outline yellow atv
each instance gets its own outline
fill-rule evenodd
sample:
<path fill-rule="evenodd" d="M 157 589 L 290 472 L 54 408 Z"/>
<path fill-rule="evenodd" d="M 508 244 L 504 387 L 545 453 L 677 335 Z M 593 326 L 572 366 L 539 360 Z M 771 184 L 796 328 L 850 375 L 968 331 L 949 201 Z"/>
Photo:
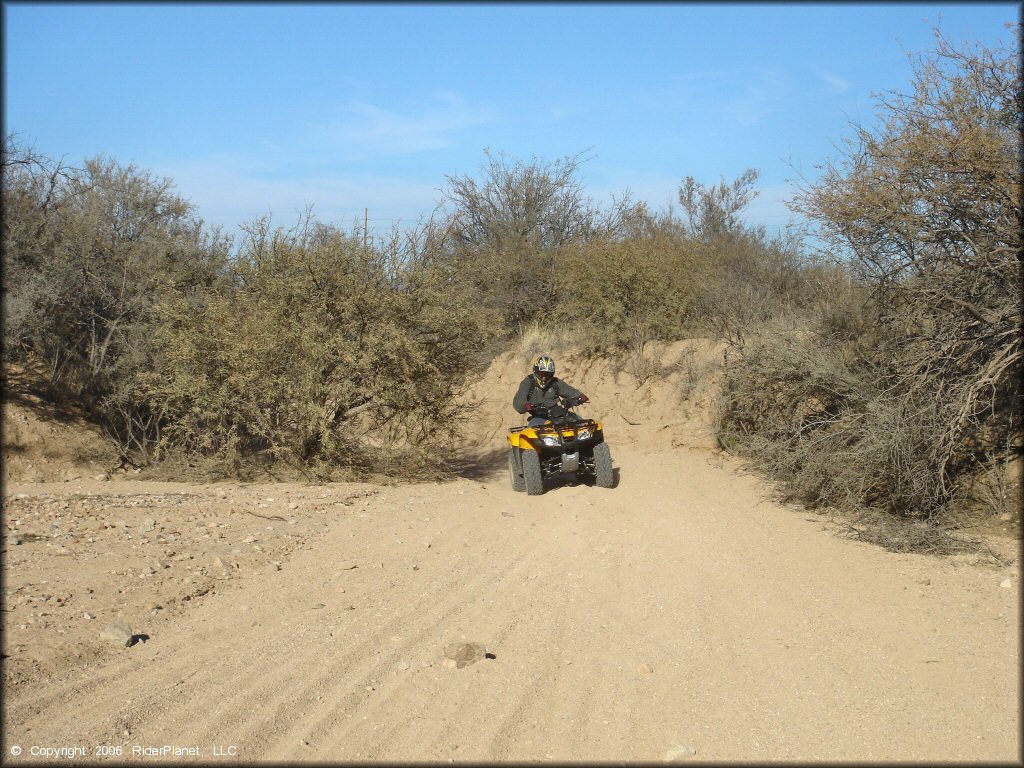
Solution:
<path fill-rule="evenodd" d="M 509 431 L 508 440 L 511 445 L 508 461 L 512 487 L 517 492 L 526 491 L 529 496 L 543 494 L 545 480 L 561 473 L 575 473 L 578 477 L 593 477 L 596 485 L 603 488 L 612 488 L 614 479 L 610 449 L 605 442 L 601 423 L 592 419 L 577 419 L 570 409 L 558 405 L 547 408 L 538 405 L 530 414 L 547 419 L 544 424 L 534 427 L 514 427 Z"/>

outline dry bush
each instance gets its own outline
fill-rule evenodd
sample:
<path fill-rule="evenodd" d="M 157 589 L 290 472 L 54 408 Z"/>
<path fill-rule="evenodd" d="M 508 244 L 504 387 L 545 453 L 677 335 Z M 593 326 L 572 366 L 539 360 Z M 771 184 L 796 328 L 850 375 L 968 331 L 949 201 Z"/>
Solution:
<path fill-rule="evenodd" d="M 941 414 L 933 403 L 876 392 L 863 403 L 861 410 L 849 413 L 829 424 L 820 434 L 808 437 L 795 446 L 798 473 L 793 485 L 802 500 L 849 510 L 861 505 L 878 509 L 897 517 L 933 520 L 948 519 L 950 499 L 943 492 L 934 440 L 941 427 Z"/>
<path fill-rule="evenodd" d="M 874 351 L 867 350 L 880 369 L 880 385 L 912 400 L 941 402 L 941 428 L 933 437 L 942 495 L 951 501 L 967 475 L 981 468 L 984 457 L 994 452 L 1019 453 L 1022 447 L 1020 407 L 1024 343 L 1021 332 L 1021 122 L 1024 115 L 1018 47 L 955 47 L 937 33 L 936 51 L 913 57 L 913 92 L 879 95 L 879 120 L 876 126 L 856 125 L 840 162 L 827 164 L 818 181 L 804 188 L 792 207 L 821 224 L 820 234 L 834 254 L 846 256 L 872 294 Z"/>
<path fill-rule="evenodd" d="M 135 385 L 135 375 L 151 366 L 154 353 L 152 342 L 153 305 L 167 292 L 194 293 L 219 280 L 230 242 L 217 231 L 207 231 L 188 203 L 174 193 L 171 181 L 101 158 L 86 161 L 83 168 L 73 168 L 37 155 L 7 136 L 3 151 L 4 349 L 5 363 L 34 359 L 46 366 L 41 393 L 51 402 L 78 404 L 116 441 L 125 459 L 144 457 L 159 434 L 159 415 L 148 409 Z"/>
<path fill-rule="evenodd" d="M 766 440 L 784 441 L 818 428 L 851 407 L 862 405 L 868 387 L 864 379 L 850 370 L 841 355 L 821 344 L 815 336 L 809 319 L 792 315 L 776 319 L 752 332 L 740 355 L 730 358 L 726 366 L 720 402 L 719 422 L 726 441 L 756 434 Z"/>
<path fill-rule="evenodd" d="M 761 174 L 758 169 L 748 169 L 730 183 L 723 178 L 717 185 L 707 185 L 697 182 L 691 175 L 685 178 L 678 191 L 678 199 L 687 218 L 687 228 L 694 238 L 705 243 L 711 243 L 726 234 L 744 229 L 739 214 L 756 196 L 755 185 Z"/>
<path fill-rule="evenodd" d="M 562 266 L 557 284 L 559 300 L 552 310 L 552 316 L 564 325 L 575 328 L 584 346 L 593 352 L 627 352 L 641 365 L 646 345 L 652 341 L 682 338 L 688 329 L 695 299 L 703 279 L 708 272 L 707 265 L 698 258 L 689 241 L 669 233 L 655 232 L 644 236 L 625 240 L 602 240 L 563 250 L 557 258 Z"/>
<path fill-rule="evenodd" d="M 546 354 L 557 355 L 562 352 L 575 349 L 580 346 L 580 339 L 577 330 L 568 325 L 551 320 L 543 321 L 535 318 L 525 327 L 516 340 L 515 347 L 517 356 L 530 366 L 535 362 L 540 355 Z"/>
<path fill-rule="evenodd" d="M 638 350 L 628 355 L 622 364 L 622 369 L 631 375 L 639 386 L 660 375 L 664 368 L 660 354 L 656 351 L 652 354 L 646 350 Z"/>
<path fill-rule="evenodd" d="M 624 196 L 603 209 L 587 196 L 577 175 L 585 159 L 581 153 L 549 162 L 536 157 L 527 162 L 487 150 L 486 161 L 477 176 L 448 176 L 443 191 L 445 208 L 436 211 L 437 227 L 444 231 L 449 263 L 460 278 L 473 286 L 482 311 L 493 314 L 510 334 L 521 333 L 534 317 L 547 313 L 558 300 L 557 283 L 561 267 L 552 255 L 563 246 L 624 234 L 636 207 Z"/>
<path fill-rule="evenodd" d="M 691 298 L 689 329 L 709 332 L 735 346 L 742 345 L 745 335 L 781 313 L 808 309 L 820 302 L 837 277 L 806 256 L 797 231 L 770 236 L 765 227 L 745 225 L 740 218 L 740 212 L 757 195 L 754 186 L 760 173 L 752 168 L 730 183 L 723 179 L 718 185 L 704 185 L 687 176 L 679 190 L 679 199 L 687 218 L 685 232 L 691 252 L 691 262 L 702 266 L 697 289 Z"/>
<path fill-rule="evenodd" d="M 728 363 L 720 415 L 720 438 L 781 480 L 785 495 L 808 505 L 834 507 L 860 521 L 853 529 L 891 547 L 932 551 L 958 522 L 977 473 L 1021 453 L 1022 372 L 1020 138 L 1022 96 L 1017 55 L 1008 49 L 956 49 L 939 36 L 935 53 L 914 58 L 914 92 L 880 97 L 880 121 L 875 127 L 858 126 L 841 163 L 827 165 L 819 179 L 799 194 L 792 208 L 816 221 L 832 257 L 848 259 L 849 279 L 819 264 L 802 267 L 802 276 L 816 279 L 816 290 L 785 304 L 803 307 L 813 318 L 802 329 L 758 328 L 757 317 L 737 317 L 729 334 L 742 354 Z M 740 281 L 734 304 L 751 301 Z M 990 493 L 997 512 L 1003 491 Z M 787 296 L 793 292 L 784 288 L 768 295 Z"/>
<path fill-rule="evenodd" d="M 958 525 L 965 496 L 958 487 L 952 494 L 943 479 L 942 435 L 948 422 L 948 409 L 942 401 L 878 388 L 877 372 L 868 367 L 851 365 L 849 356 L 813 331 L 812 320 L 781 319 L 747 340 L 739 355 L 727 363 L 718 409 L 718 432 L 720 444 L 749 458 L 754 465 L 778 481 L 782 497 L 809 507 L 837 510 L 857 536 L 899 550 L 912 546 L 918 551 L 952 551 L 961 545 L 948 533 Z M 914 521 L 920 525 L 906 525 L 898 521 Z"/>
<path fill-rule="evenodd" d="M 979 511 L 998 516 L 1009 523 L 1021 517 L 1022 501 L 1022 468 L 1024 461 L 1011 450 L 1005 450 L 994 454 L 990 454 L 981 461 L 981 469 L 972 475 L 964 490 L 964 494 L 968 507 L 975 511 Z"/>
<path fill-rule="evenodd" d="M 665 374 L 678 373 L 677 389 L 680 399 L 684 401 L 699 402 L 713 393 L 717 394 L 720 388 L 720 383 L 723 361 L 719 355 L 702 359 L 693 347 L 685 349 L 676 362 L 664 369 Z"/>
<path fill-rule="evenodd" d="M 835 521 L 841 535 L 854 540 L 877 545 L 891 552 L 942 555 L 972 555 L 992 564 L 1006 565 L 1008 561 L 990 548 L 984 538 L 967 534 L 953 527 L 928 520 L 908 520 L 867 508 Z"/>
<path fill-rule="evenodd" d="M 841 354 L 823 344 L 820 338 L 794 320 L 781 320 L 754 337 L 726 366 L 718 416 L 719 443 L 745 454 L 783 483 L 785 497 L 812 507 L 829 506 L 851 510 L 866 506 L 881 508 L 898 516 L 931 518 L 943 509 L 943 502 L 933 446 L 938 414 L 933 403 L 896 398 L 875 388 L 867 371 L 854 371 Z"/>
<path fill-rule="evenodd" d="M 569 156 L 550 162 L 535 157 L 529 162 L 508 158 L 502 153 L 485 150 L 487 160 L 478 178 L 467 176 L 447 176 L 444 196 L 453 207 L 450 222 L 453 238 L 458 245 L 471 249 L 510 255 L 523 249 L 538 251 L 588 239 L 603 227 L 603 215 L 586 196 L 577 176 L 584 159 L 581 155 Z"/>
<path fill-rule="evenodd" d="M 471 301 L 447 280 L 426 255 L 414 249 L 393 260 L 390 254 L 362 247 L 360 239 L 306 219 L 292 230 L 271 230 L 267 219 L 250 225 L 248 242 L 231 266 L 231 284 L 196 302 L 181 294 L 161 303 L 155 339 L 163 356 L 154 372 L 140 377 L 152 407 L 166 418 L 163 446 L 234 462 L 265 452 L 274 459 L 330 473 L 336 467 L 417 474 L 429 463 L 431 448 L 441 450 L 457 428 L 459 409 L 454 396 L 472 370 L 471 357 L 477 345 L 488 336 Z"/>

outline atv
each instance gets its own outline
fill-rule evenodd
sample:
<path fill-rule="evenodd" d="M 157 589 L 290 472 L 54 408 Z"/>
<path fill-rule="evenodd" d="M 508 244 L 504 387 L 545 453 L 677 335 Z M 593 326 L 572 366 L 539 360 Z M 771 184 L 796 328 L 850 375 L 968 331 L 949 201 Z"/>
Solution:
<path fill-rule="evenodd" d="M 539 495 L 543 493 L 545 480 L 564 473 L 573 473 L 582 478 L 594 478 L 596 485 L 603 488 L 612 488 L 614 479 L 610 449 L 604 439 L 602 424 L 596 420 L 579 418 L 569 409 L 560 405 L 546 407 L 536 406 L 530 414 L 547 419 L 544 424 L 537 426 L 512 427 L 507 438 L 511 445 L 508 461 L 512 487 L 517 493 L 525 490 L 528 495 Z"/>

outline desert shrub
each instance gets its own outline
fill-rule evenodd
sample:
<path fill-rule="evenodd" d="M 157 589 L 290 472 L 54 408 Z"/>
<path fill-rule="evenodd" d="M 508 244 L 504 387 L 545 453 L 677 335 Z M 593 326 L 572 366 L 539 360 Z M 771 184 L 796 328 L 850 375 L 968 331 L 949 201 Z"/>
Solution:
<path fill-rule="evenodd" d="M 914 58 L 914 92 L 880 97 L 880 122 L 874 127 L 857 126 L 841 163 L 826 165 L 819 180 L 801 190 L 792 207 L 820 225 L 817 234 L 837 263 L 830 269 L 826 260 L 800 266 L 801 280 L 811 278 L 810 289 L 776 284 L 775 295 L 788 296 L 783 313 L 752 326 L 741 317 L 732 336 L 740 353 L 728 361 L 720 417 L 720 441 L 745 454 L 780 481 L 784 494 L 811 506 L 831 506 L 858 515 L 857 534 L 931 547 L 938 527 L 954 524 L 978 472 L 1001 466 L 1021 450 L 1021 375 L 1020 148 L 1021 92 L 1017 57 L 1004 49 L 958 51 L 941 38 L 934 54 Z M 801 328 L 790 320 L 792 308 L 800 308 L 807 319 Z M 912 526 L 878 526 L 880 519 L 914 521 Z"/>
<path fill-rule="evenodd" d="M 518 357 L 527 363 L 531 363 L 542 354 L 557 354 L 562 352 L 576 349 L 580 343 L 579 328 L 557 322 L 550 318 L 534 318 L 523 330 L 516 340 L 514 347 Z"/>
<path fill-rule="evenodd" d="M 558 300 L 558 278 L 561 267 L 552 256 L 568 244 L 579 244 L 625 232 L 636 208 L 624 196 L 603 209 L 587 196 L 578 175 L 585 158 L 579 154 L 548 161 L 535 157 L 528 162 L 485 151 L 486 161 L 477 176 L 448 176 L 443 190 L 443 205 L 434 216 L 438 228 L 444 231 L 449 264 L 460 279 L 471 284 L 478 296 L 480 310 L 493 316 L 508 339 L 522 332 L 533 318 L 544 315 Z"/>
<path fill-rule="evenodd" d="M 746 334 L 780 314 L 809 308 L 821 300 L 823 291 L 835 279 L 807 254 L 797 233 L 789 232 L 771 235 L 764 226 L 746 224 L 741 217 L 741 212 L 757 194 L 755 186 L 760 174 L 756 169 L 749 169 L 731 182 L 722 179 L 718 184 L 703 184 L 688 176 L 679 187 L 679 201 L 685 214 L 682 230 L 693 254 L 692 260 L 704 266 L 692 300 L 691 325 L 700 332 L 709 333 L 734 345 L 741 345 Z"/>
<path fill-rule="evenodd" d="M 834 254 L 846 258 L 871 294 L 873 349 L 863 348 L 879 367 L 881 385 L 908 400 L 941 403 L 939 421 L 931 440 L 942 497 L 952 501 L 967 474 L 980 468 L 983 459 L 994 452 L 1013 453 L 1021 450 L 1020 412 L 1022 362 L 1024 355 L 1021 332 L 1021 145 L 1022 93 L 1017 48 L 955 47 L 937 34 L 936 51 L 913 57 L 913 91 L 880 95 L 877 125 L 856 125 L 840 161 L 826 164 L 818 181 L 803 188 L 792 206 L 820 225 L 819 235 Z"/>
<path fill-rule="evenodd" d="M 811 329 L 812 323 L 806 318 L 787 315 L 755 331 L 744 345 L 740 355 L 729 358 L 725 366 L 718 418 L 721 440 L 726 448 L 741 443 L 762 446 L 762 452 L 775 443 L 783 453 L 792 453 L 793 443 L 832 424 L 843 414 L 863 406 L 869 381 L 849 368 L 841 354 L 821 343 Z"/>
<path fill-rule="evenodd" d="M 689 412 L 699 408 L 703 410 L 709 398 L 713 400 L 719 393 L 719 381 L 724 362 L 720 354 L 715 354 L 713 348 L 706 351 L 690 346 L 682 351 L 673 363 L 662 368 L 662 372 L 666 375 L 676 374 L 676 389 L 680 400 L 686 403 L 685 409 Z M 705 339 L 696 339 L 696 343 L 705 343 Z"/>
<path fill-rule="evenodd" d="M 712 242 L 701 244 L 702 261 L 712 266 L 710 272 L 702 283 L 694 304 L 693 316 L 696 324 L 705 331 L 734 345 L 741 345 L 745 336 L 789 308 L 789 299 L 776 280 L 779 253 L 772 245 L 763 231 L 751 230 L 721 235 Z"/>
<path fill-rule="evenodd" d="M 877 388 L 875 371 L 850 365 L 842 351 L 833 348 L 819 335 L 793 321 L 774 325 L 745 344 L 741 355 L 727 363 L 718 416 L 720 443 L 747 456 L 781 482 L 783 496 L 813 507 L 832 507 L 854 513 L 870 507 L 899 517 L 934 520 L 946 510 L 948 500 L 940 479 L 941 452 L 935 441 L 944 416 L 942 403 L 908 394 L 900 395 Z"/>
<path fill-rule="evenodd" d="M 687 177 L 678 194 L 686 219 L 654 213 L 624 196 L 603 209 L 586 196 L 577 176 L 583 160 L 578 154 L 550 163 L 534 158 L 529 164 L 487 152 L 487 162 L 478 176 L 446 177 L 445 205 L 435 221 L 444 235 L 447 267 L 477 294 L 480 310 L 511 339 L 521 336 L 532 322 L 556 322 L 575 329 L 577 345 L 593 351 L 624 353 L 640 365 L 647 341 L 677 339 L 708 331 L 738 341 L 744 329 L 764 321 L 791 305 L 802 306 L 816 293 L 811 282 L 803 277 L 804 257 L 795 238 L 769 236 L 764 229 L 745 225 L 739 215 L 754 195 L 758 172 L 751 169 L 732 182 L 706 186 Z"/>
<path fill-rule="evenodd" d="M 756 468 L 775 479 L 781 498 L 836 513 L 845 534 L 895 550 L 946 554 L 983 550 L 982 543 L 959 532 L 970 487 L 955 486 L 952 491 L 943 481 L 944 457 L 941 442 L 936 440 L 948 422 L 948 402 L 910 392 L 898 393 L 878 387 L 879 375 L 868 363 L 850 363 L 850 356 L 813 331 L 814 319 L 807 319 L 802 327 L 795 319 L 787 323 L 779 321 L 746 341 L 740 355 L 728 360 L 717 410 L 719 444 L 749 459 Z M 1002 487 L 1004 496 L 1014 492 Z"/>
<path fill-rule="evenodd" d="M 155 372 L 142 378 L 150 404 L 165 416 L 164 445 L 205 455 L 246 456 L 263 451 L 271 457 L 329 472 L 334 467 L 399 470 L 422 462 L 426 447 L 441 445 L 453 433 L 459 414 L 454 397 L 471 367 L 468 362 L 476 345 L 488 337 L 470 300 L 447 284 L 444 274 L 414 248 L 403 257 L 363 247 L 358 238 L 307 219 L 291 230 L 271 229 L 267 219 L 251 224 L 247 241 L 230 268 L 231 284 L 196 301 L 180 294 L 160 304 L 156 340 L 162 355 Z"/>
<path fill-rule="evenodd" d="M 656 231 L 652 234 L 625 239 L 593 241 L 577 247 L 565 248 L 558 255 L 559 270 L 557 284 L 558 302 L 550 308 L 549 314 L 564 325 L 576 328 L 582 343 L 592 351 L 625 352 L 640 356 L 648 341 L 682 338 L 691 319 L 695 297 L 708 270 L 685 239 Z"/>
<path fill-rule="evenodd" d="M 174 194 L 171 182 L 101 157 L 87 161 L 82 168 L 73 168 L 40 156 L 7 137 L 3 160 L 4 332 L 5 362 L 30 360 L 47 372 L 41 394 L 53 403 L 77 403 L 117 441 L 125 455 L 144 453 L 156 436 L 159 420 L 146 408 L 134 386 L 136 374 L 152 365 L 152 308 L 162 293 L 198 291 L 220 279 L 230 243 L 217 232 L 207 230 L 186 201 Z"/>

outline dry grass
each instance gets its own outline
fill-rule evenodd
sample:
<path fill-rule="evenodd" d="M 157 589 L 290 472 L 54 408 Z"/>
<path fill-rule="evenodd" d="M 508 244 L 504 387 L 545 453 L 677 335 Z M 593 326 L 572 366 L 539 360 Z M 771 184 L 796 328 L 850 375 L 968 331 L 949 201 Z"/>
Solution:
<path fill-rule="evenodd" d="M 540 355 L 546 354 L 556 357 L 580 347 L 581 341 L 578 333 L 568 326 L 564 324 L 534 320 L 524 328 L 513 346 L 517 355 L 528 367 L 532 365 Z"/>
<path fill-rule="evenodd" d="M 965 492 L 968 505 L 976 511 L 988 513 L 1009 521 L 1019 518 L 1022 505 L 1022 467 L 1024 463 L 1019 456 L 1008 459 L 991 458 L 985 462 L 983 469 L 974 477 Z"/>
<path fill-rule="evenodd" d="M 1007 559 L 994 551 L 982 537 L 969 536 L 951 525 L 941 525 L 933 521 L 909 520 L 865 508 L 854 514 L 840 514 L 831 520 L 838 526 L 840 535 L 856 540 L 877 545 L 891 552 L 926 554 L 945 556 L 968 555 L 976 557 L 980 562 L 996 565 L 1008 565 Z"/>
<path fill-rule="evenodd" d="M 691 347 L 684 350 L 677 361 L 670 366 L 669 371 L 678 373 L 677 389 L 681 400 L 689 402 L 703 402 L 720 389 L 723 364 L 721 357 L 717 355 L 698 354 L 698 349 Z"/>

